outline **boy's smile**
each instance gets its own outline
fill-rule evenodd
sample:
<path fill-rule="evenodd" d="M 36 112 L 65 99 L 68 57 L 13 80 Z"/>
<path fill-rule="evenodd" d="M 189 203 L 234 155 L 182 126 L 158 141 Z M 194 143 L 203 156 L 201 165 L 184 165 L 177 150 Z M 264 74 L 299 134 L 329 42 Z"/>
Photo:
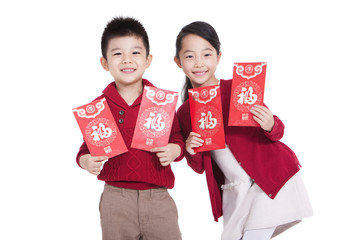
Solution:
<path fill-rule="evenodd" d="M 137 69 L 131 68 L 125 68 L 120 70 L 123 72 L 126 73 L 132 73 Z"/>

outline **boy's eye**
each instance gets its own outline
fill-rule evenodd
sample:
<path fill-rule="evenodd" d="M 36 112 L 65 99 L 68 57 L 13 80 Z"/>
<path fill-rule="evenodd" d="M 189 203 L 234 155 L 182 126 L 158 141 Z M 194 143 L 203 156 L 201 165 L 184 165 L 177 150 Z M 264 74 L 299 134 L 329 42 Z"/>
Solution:
<path fill-rule="evenodd" d="M 204 55 L 207 57 L 211 56 L 213 56 L 209 53 Z"/>
<path fill-rule="evenodd" d="M 186 56 L 184 57 L 190 59 L 194 57 L 191 55 L 187 55 L 189 56 Z"/>
<path fill-rule="evenodd" d="M 142 54 L 138 51 L 134 51 L 136 52 L 133 52 L 133 54 Z"/>
<path fill-rule="evenodd" d="M 119 52 L 115 52 L 114 55 L 114 56 L 118 56 L 123 55 Z"/>

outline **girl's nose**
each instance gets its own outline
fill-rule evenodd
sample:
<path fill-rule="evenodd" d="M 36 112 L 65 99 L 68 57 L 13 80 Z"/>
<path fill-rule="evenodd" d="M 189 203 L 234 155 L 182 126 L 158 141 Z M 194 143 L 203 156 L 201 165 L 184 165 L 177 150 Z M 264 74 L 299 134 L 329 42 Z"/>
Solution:
<path fill-rule="evenodd" d="M 203 67 L 203 62 L 202 58 L 196 58 L 195 61 L 195 67 Z"/>

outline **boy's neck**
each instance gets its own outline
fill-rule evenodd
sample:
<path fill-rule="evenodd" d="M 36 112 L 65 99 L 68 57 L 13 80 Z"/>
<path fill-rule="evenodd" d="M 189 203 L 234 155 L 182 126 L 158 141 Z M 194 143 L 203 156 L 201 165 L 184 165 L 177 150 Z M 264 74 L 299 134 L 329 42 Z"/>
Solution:
<path fill-rule="evenodd" d="M 143 90 L 143 86 L 142 81 L 141 81 L 134 83 L 135 84 L 126 85 L 115 82 L 117 91 L 120 95 L 125 101 L 127 103 L 130 105 L 141 95 Z"/>

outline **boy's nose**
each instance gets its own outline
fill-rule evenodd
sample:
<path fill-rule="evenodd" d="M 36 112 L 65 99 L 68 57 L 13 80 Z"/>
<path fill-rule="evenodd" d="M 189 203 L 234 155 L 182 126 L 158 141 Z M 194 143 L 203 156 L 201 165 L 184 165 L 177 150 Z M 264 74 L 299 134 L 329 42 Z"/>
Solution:
<path fill-rule="evenodd" d="M 201 62 L 196 62 L 195 65 L 195 67 L 200 68 L 198 67 L 203 67 L 203 63 L 200 61 Z"/>
<path fill-rule="evenodd" d="M 131 63 L 132 61 L 130 56 L 128 55 L 124 55 L 123 59 L 122 63 L 123 61 L 123 64 Z"/>

